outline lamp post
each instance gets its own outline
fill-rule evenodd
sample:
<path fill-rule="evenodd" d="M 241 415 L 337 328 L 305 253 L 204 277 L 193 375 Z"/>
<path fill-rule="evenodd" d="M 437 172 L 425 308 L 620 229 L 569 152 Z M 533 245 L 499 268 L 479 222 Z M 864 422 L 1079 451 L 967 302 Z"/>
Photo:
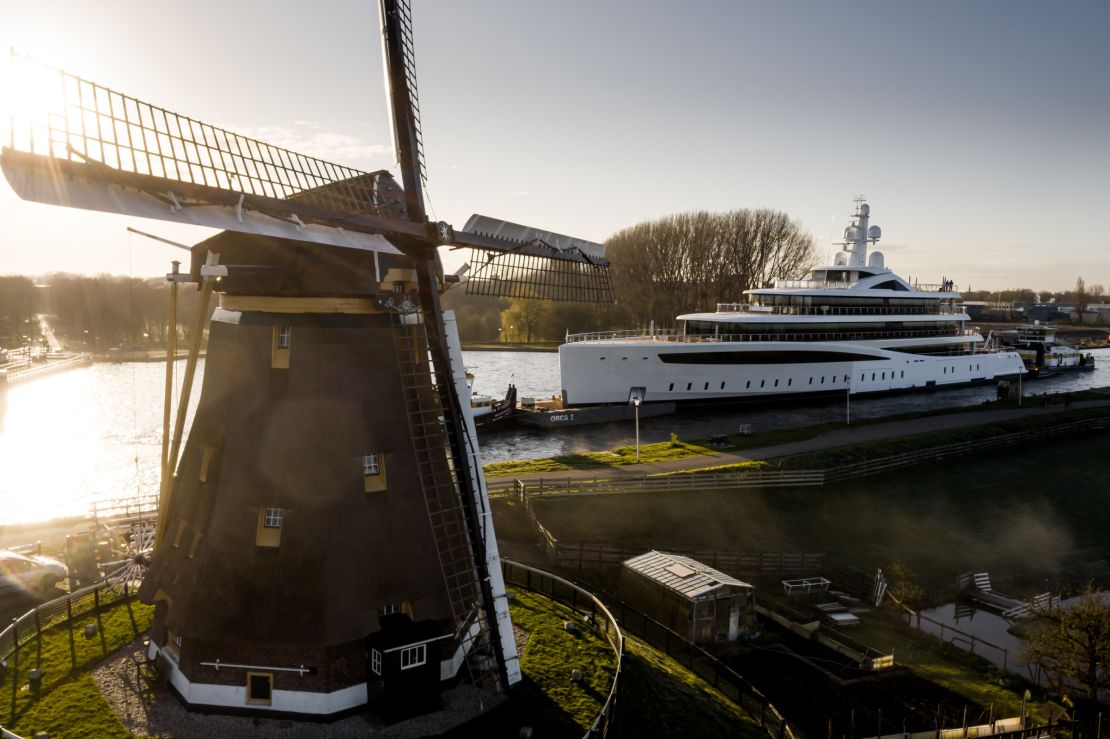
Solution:
<path fill-rule="evenodd" d="M 640 463 L 640 437 L 639 430 L 638 411 L 642 401 L 646 395 L 646 388 L 642 387 L 634 387 L 630 388 L 629 403 L 634 406 L 636 449 L 636 463 Z"/>
<path fill-rule="evenodd" d="M 850 397 L 851 375 L 848 375 L 848 384 L 846 388 L 846 425 L 850 425 Z"/>

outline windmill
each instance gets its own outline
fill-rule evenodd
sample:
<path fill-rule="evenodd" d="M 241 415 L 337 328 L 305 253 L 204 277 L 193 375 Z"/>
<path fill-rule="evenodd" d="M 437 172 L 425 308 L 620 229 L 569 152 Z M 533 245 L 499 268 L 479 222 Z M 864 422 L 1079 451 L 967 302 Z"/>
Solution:
<path fill-rule="evenodd" d="M 56 70 L 41 70 L 36 99 L 54 89 L 61 103 L 44 114 L 13 121 L 11 140 L 0 156 L 5 175 L 20 197 L 41 202 L 221 228 L 223 232 L 192 247 L 190 269 L 168 275 L 173 287 L 194 282 L 202 294 L 173 433 L 166 433 L 157 535 L 140 597 L 156 605 L 150 657 L 163 658 L 176 692 L 188 705 L 203 709 L 331 716 L 372 702 L 417 712 L 435 704 L 442 685 L 469 679 L 483 695 L 507 689 L 520 675 L 472 418 L 460 398 L 466 379 L 452 317 L 441 310 L 438 246 L 473 249 L 467 290 L 488 295 L 596 302 L 612 301 L 603 245 L 476 215 L 461 229 L 427 220 L 423 195 L 425 170 L 408 0 L 383 0 L 380 6 L 390 105 L 401 183 L 385 171 L 363 172 L 253 140 Z M 183 444 L 185 417 L 212 294 L 220 297 L 210 327 L 202 391 L 187 442 Z"/>

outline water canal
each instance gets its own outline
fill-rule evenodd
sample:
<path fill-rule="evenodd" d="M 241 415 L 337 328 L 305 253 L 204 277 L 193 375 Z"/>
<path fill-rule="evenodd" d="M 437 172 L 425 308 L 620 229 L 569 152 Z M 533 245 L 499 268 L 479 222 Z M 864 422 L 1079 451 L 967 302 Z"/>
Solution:
<path fill-rule="evenodd" d="M 87 514 L 93 502 L 157 493 L 161 436 L 164 364 L 155 363 L 103 363 L 13 386 L 0 399 L 0 525 Z M 666 440 L 673 431 L 685 440 L 733 431 L 746 422 L 757 431 L 808 425 L 845 418 L 843 403 L 781 407 L 702 409 L 642 421 L 640 434 L 645 442 Z M 562 430 L 557 434 L 516 428 L 482 435 L 483 457 L 488 461 L 541 457 L 633 443 L 632 423 Z M 559 393 L 558 355 L 553 352 L 463 352 L 468 366 L 476 374 L 475 391 L 501 397 L 510 381 L 516 384 L 522 396 L 544 397 Z M 872 418 L 942 407 L 976 405 L 995 396 L 993 386 L 933 393 L 851 401 L 852 418 Z M 1044 379 L 1027 385 L 1026 393 L 1056 392 L 1110 386 L 1110 350 L 1095 350 L 1100 365 L 1095 371 Z"/>

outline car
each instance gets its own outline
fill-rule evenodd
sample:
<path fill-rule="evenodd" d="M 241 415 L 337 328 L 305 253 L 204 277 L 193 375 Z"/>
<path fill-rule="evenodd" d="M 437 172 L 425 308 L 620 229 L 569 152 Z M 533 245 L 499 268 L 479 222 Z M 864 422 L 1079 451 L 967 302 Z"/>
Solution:
<path fill-rule="evenodd" d="M 57 584 L 67 577 L 68 571 L 63 563 L 52 558 L 36 555 L 26 555 L 8 550 L 0 550 L 0 597 L 22 594 L 48 596 L 55 592 Z"/>

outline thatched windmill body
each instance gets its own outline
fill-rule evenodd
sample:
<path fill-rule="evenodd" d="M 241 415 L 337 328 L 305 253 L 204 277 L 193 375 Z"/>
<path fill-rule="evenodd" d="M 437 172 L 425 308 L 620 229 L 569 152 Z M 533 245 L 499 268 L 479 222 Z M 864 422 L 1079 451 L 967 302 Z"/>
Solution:
<path fill-rule="evenodd" d="M 62 94 L 61 109 L 14 128 L 0 162 L 16 193 L 30 200 L 225 228 L 224 232 L 193 247 L 189 272 L 169 275 L 174 284 L 195 281 L 202 291 L 202 317 L 214 292 L 220 297 L 210 328 L 203 385 L 189 439 L 183 444 L 186 406 L 199 350 L 199 317 L 173 434 L 167 434 L 157 544 L 140 596 L 157 605 L 151 655 L 163 661 L 176 691 L 191 707 L 324 715 L 350 711 L 377 699 L 414 711 L 436 703 L 441 685 L 461 678 L 502 691 L 520 677 L 472 419 L 460 395 L 467 387 L 452 320 L 441 311 L 437 246 L 472 247 L 480 252 L 468 289 L 486 294 L 571 300 L 611 300 L 605 261 L 597 244 L 475 216 L 462 231 L 427 221 L 422 194 L 422 159 L 409 10 L 404 0 L 384 0 L 381 7 L 389 91 L 402 187 L 387 172 L 363 173 L 245 138 L 56 71 L 48 73 Z"/>

